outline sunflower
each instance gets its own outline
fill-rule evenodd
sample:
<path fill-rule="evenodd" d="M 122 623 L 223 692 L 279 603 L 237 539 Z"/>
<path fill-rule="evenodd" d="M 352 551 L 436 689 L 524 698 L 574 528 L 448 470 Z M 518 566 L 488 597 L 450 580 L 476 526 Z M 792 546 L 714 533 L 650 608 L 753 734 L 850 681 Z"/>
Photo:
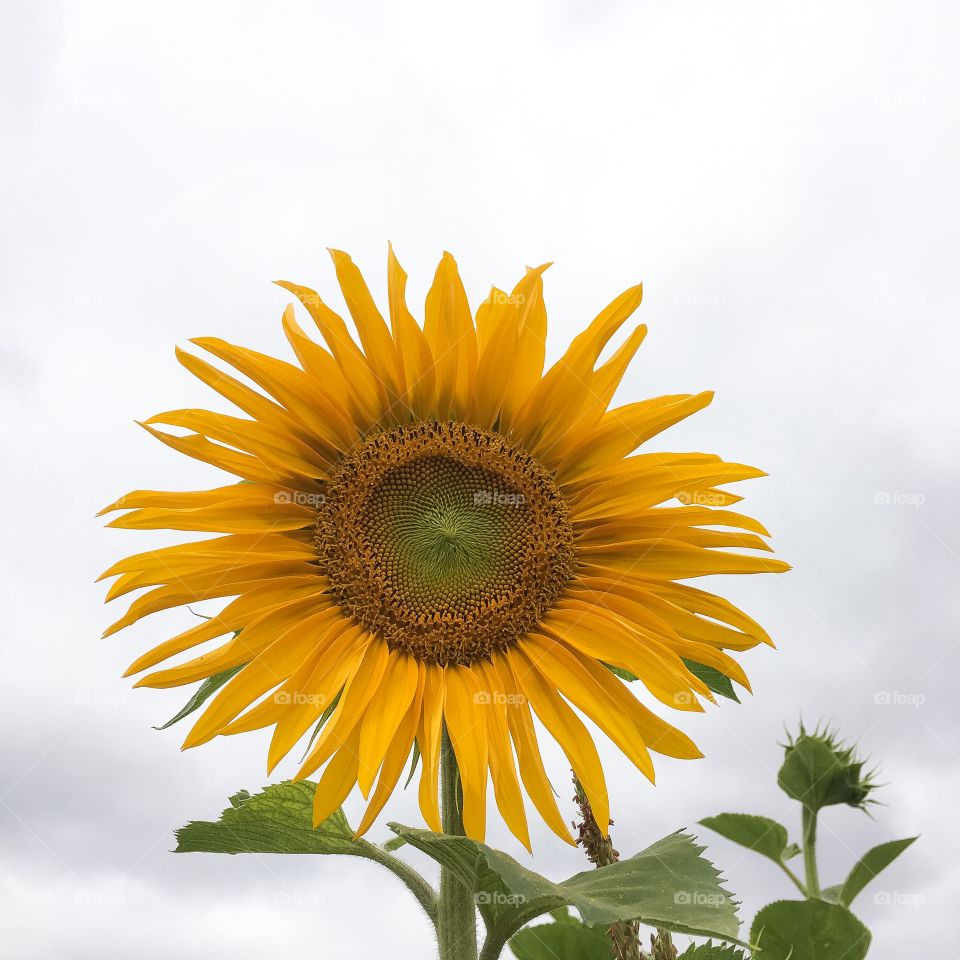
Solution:
<path fill-rule="evenodd" d="M 389 326 L 349 255 L 332 250 L 337 278 L 358 335 L 311 289 L 284 282 L 317 326 L 325 346 L 306 335 L 289 304 L 281 324 L 298 363 L 285 362 L 211 337 L 191 342 L 246 378 L 236 378 L 194 354 L 177 350 L 180 363 L 247 416 L 184 408 L 158 414 L 141 425 L 159 441 L 240 479 L 203 492 L 132 491 L 102 511 L 122 511 L 110 527 L 201 532 L 207 538 L 138 554 L 113 565 L 102 577 L 116 577 L 107 599 L 147 587 L 106 636 L 158 611 L 203 600 L 231 598 L 220 612 L 139 656 L 125 675 L 151 670 L 136 686 L 170 688 L 232 673 L 191 729 L 183 747 L 271 726 L 268 772 L 314 729 L 298 779 L 321 771 L 313 811 L 317 824 L 334 812 L 357 785 L 369 802 L 357 833 L 368 830 L 397 784 L 415 743 L 420 755 L 419 803 L 427 825 L 439 832 L 438 774 L 443 743 L 451 744 L 462 780 L 462 824 L 468 837 L 484 839 L 488 780 L 511 833 L 530 848 L 523 792 L 551 830 L 571 842 L 542 760 L 534 716 L 563 749 L 601 825 L 609 821 L 609 799 L 598 751 L 579 714 L 587 716 L 653 782 L 652 752 L 681 759 L 702 756 L 692 741 L 641 703 L 615 672 L 634 674 L 654 699 L 679 711 L 701 711 L 712 695 L 696 665 L 711 668 L 749 689 L 746 675 L 731 654 L 771 640 L 755 621 L 721 597 L 677 581 L 713 574 L 779 572 L 788 566 L 767 556 L 725 550 L 769 551 L 762 524 L 727 508 L 741 498 L 719 487 L 763 472 L 707 454 L 636 452 L 647 440 L 710 403 L 713 393 L 668 395 L 607 409 L 647 329 L 638 325 L 603 363 L 601 352 L 642 301 L 642 286 L 631 287 L 604 309 L 544 374 L 546 323 L 541 267 L 529 269 L 510 293 L 494 288 L 473 316 L 453 257 L 444 253 L 426 299 L 422 329 L 405 305 L 405 274 L 390 249 L 388 257 Z M 156 666 L 219 638 L 220 644 L 178 665 Z"/>

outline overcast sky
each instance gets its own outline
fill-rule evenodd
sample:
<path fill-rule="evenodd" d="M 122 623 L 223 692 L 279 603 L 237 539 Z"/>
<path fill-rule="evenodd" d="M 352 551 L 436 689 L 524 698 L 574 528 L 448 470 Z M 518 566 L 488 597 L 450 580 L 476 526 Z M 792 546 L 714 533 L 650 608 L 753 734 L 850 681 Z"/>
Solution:
<path fill-rule="evenodd" d="M 944 2 L 673 2 L 294 3 L 0 3 L 1 214 L 0 253 L 4 625 L 0 669 L 0 914 L 5 945 L 16 958 L 256 958 L 304 948 L 338 960 L 380 960 L 378 933 L 388 930 L 395 960 L 422 960 L 432 952 L 429 928 L 391 877 L 361 860 L 172 855 L 172 829 L 191 819 L 215 818 L 232 791 L 264 785 L 265 737 L 231 737 L 181 755 L 182 730 L 153 731 L 183 704 L 185 691 L 134 691 L 119 675 L 137 653 L 185 627 L 191 614 L 171 611 L 106 641 L 99 634 L 120 613 L 104 608 L 96 575 L 118 557 L 165 542 L 164 535 L 103 530 L 95 509 L 134 487 L 196 489 L 223 483 L 223 474 L 173 454 L 132 423 L 162 409 L 209 405 L 213 397 L 174 362 L 173 344 L 210 334 L 287 356 L 278 320 L 289 296 L 269 282 L 280 277 L 313 286 L 337 303 L 327 246 L 349 250 L 382 296 L 388 239 L 406 268 L 417 313 L 442 249 L 456 255 L 473 304 L 545 259 L 551 357 L 617 292 L 643 279 L 649 336 L 621 390 L 622 400 L 716 388 L 715 404 L 662 439 L 661 449 L 713 451 L 770 471 L 742 489 L 793 573 L 708 583 L 757 615 L 779 644 L 743 656 L 756 696 L 680 719 L 708 756 L 699 762 L 661 761 L 654 789 L 606 742 L 618 849 L 630 854 L 676 828 L 728 809 L 798 821 L 774 783 L 783 723 L 829 716 L 882 764 L 884 806 L 870 819 L 836 807 L 823 815 L 824 881 L 837 883 L 867 846 L 920 832 L 924 835 L 856 904 L 876 936 L 871 957 L 960 957 L 954 925 L 960 884 L 958 713 L 958 366 L 960 7 Z M 744 901 L 743 918 L 791 890 L 772 865 L 712 836 L 709 851 Z M 558 879 L 584 868 L 582 856 L 540 830 L 534 835 L 536 869 Z M 371 837 L 386 839 L 386 818 L 420 824 L 412 791 L 393 801 Z M 489 841 L 526 857 L 495 824 Z M 566 795 L 563 759 L 551 752 L 552 770 Z"/>

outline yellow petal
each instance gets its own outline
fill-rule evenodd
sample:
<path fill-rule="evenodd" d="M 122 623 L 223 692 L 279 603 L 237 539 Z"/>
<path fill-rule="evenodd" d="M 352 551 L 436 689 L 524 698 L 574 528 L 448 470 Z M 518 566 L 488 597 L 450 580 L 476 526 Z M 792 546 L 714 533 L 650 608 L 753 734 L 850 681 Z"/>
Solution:
<path fill-rule="evenodd" d="M 592 738 L 584 725 L 551 685 L 547 683 L 520 649 L 516 647 L 509 652 L 509 661 L 519 687 L 546 728 L 561 747 L 581 784 L 591 805 L 596 820 L 604 836 L 608 835 L 609 815 L 609 802 L 603 769 Z"/>
<path fill-rule="evenodd" d="M 511 833 L 532 853 L 526 816 L 510 739 L 507 716 L 508 694 L 497 673 L 491 665 L 481 660 L 471 666 L 478 672 L 488 697 L 484 705 L 488 738 L 488 761 L 497 805 Z"/>
<path fill-rule="evenodd" d="M 525 789 L 544 821 L 557 836 L 571 845 L 575 845 L 568 826 L 557 806 L 554 792 L 544 767 L 529 706 L 525 696 L 520 693 L 507 659 L 499 655 L 493 655 L 492 665 L 500 677 L 503 687 L 508 692 L 507 717 L 511 735 L 516 751 L 521 778 Z"/>
<path fill-rule="evenodd" d="M 485 716 L 479 705 L 482 693 L 475 674 L 470 668 L 453 666 L 446 669 L 445 721 L 458 764 L 463 790 L 463 822 L 466 835 L 472 839 L 483 842 L 485 835 L 485 813 L 487 784 L 488 742 Z"/>
<path fill-rule="evenodd" d="M 594 366 L 603 348 L 612 336 L 640 304 L 642 297 L 642 284 L 624 292 L 602 311 L 586 330 L 579 334 L 565 353 L 534 388 L 517 416 L 514 428 L 524 439 L 527 449 L 545 461 L 550 453 L 578 415 L 587 399 L 594 374 Z"/>
<path fill-rule="evenodd" d="M 159 413 L 144 421 L 152 425 L 159 424 L 193 430 L 211 440 L 230 445 L 262 459 L 281 472 L 297 474 L 312 478 L 325 477 L 336 460 L 336 447 L 318 442 L 312 448 L 291 435 L 285 436 L 279 431 L 271 430 L 258 422 L 198 409 L 182 409 Z"/>
<path fill-rule="evenodd" d="M 323 764 L 360 724 L 370 702 L 382 681 L 389 657 L 387 644 L 377 638 L 368 645 L 363 658 L 347 685 L 336 708 L 294 779 L 301 780 L 310 775 Z"/>
<path fill-rule="evenodd" d="M 277 577 L 282 578 L 311 574 L 325 585 L 315 567 L 305 563 L 282 564 L 279 570 L 277 564 L 262 564 L 225 571 L 206 572 L 179 579 L 168 585 L 156 588 L 136 599 L 124 615 L 104 632 L 103 636 L 107 637 L 151 614 L 174 607 L 209 599 L 239 595 Z"/>
<path fill-rule="evenodd" d="M 432 413 L 436 382 L 433 356 L 427 339 L 407 307 L 405 297 L 406 275 L 396 258 L 391 245 L 388 251 L 388 294 L 392 333 L 401 363 L 408 406 L 413 416 L 422 419 Z"/>
<path fill-rule="evenodd" d="M 219 614 L 155 647 L 135 660 L 123 675 L 129 676 L 147 669 L 168 658 L 207 641 L 238 630 L 276 609 L 305 596 L 320 598 L 324 589 L 322 583 L 318 585 L 316 577 L 303 578 L 289 578 L 267 583 L 252 589 L 230 602 Z"/>
<path fill-rule="evenodd" d="M 339 610 L 331 609 L 300 619 L 263 650 L 219 691 L 193 727 L 184 742 L 184 749 L 204 743 L 218 734 L 224 727 L 257 698 L 284 681 L 311 655 L 315 655 L 339 632 L 337 628 L 342 622 Z M 244 636 L 242 630 L 238 640 Z"/>
<path fill-rule="evenodd" d="M 296 430 L 295 421 L 283 407 L 200 358 L 177 347 L 176 354 L 178 361 L 191 373 L 222 396 L 260 422 L 282 429 Z"/>
<path fill-rule="evenodd" d="M 308 375 L 294 365 L 213 337 L 192 338 L 191 342 L 231 365 L 257 383 L 282 404 L 285 409 L 315 437 L 319 437 L 332 448 L 336 448 L 339 431 L 347 422 L 346 415 L 341 406 L 322 391 L 316 388 Z"/>
<path fill-rule="evenodd" d="M 499 415 L 510 386 L 514 369 L 520 353 L 519 342 L 519 311 L 512 303 L 490 308 L 488 312 L 497 322 L 479 359 L 473 401 L 473 412 L 472 421 L 485 428 L 492 428 Z"/>
<path fill-rule="evenodd" d="M 660 754 L 680 759 L 697 759 L 704 756 L 690 738 L 646 708 L 605 666 L 589 658 L 580 658 L 580 665 L 609 696 L 619 703 L 625 715 L 636 729 L 649 749 Z"/>
<path fill-rule="evenodd" d="M 687 669 L 678 655 L 667 649 L 652 635 L 599 608 L 571 599 L 562 601 L 549 612 L 540 625 L 542 631 L 567 643 L 582 653 L 634 673 L 654 696 L 666 705 L 685 711 L 702 712 L 703 708 L 693 693 L 697 692 L 711 700 L 711 695 L 707 686 Z"/>
<path fill-rule="evenodd" d="M 424 332 L 434 358 L 437 380 L 436 411 L 440 419 L 461 417 L 470 408 L 477 361 L 477 349 L 476 334 L 468 301 L 453 257 L 445 252 L 438 266 L 433 284 L 428 292 L 425 305 Z"/>
<path fill-rule="evenodd" d="M 582 665 L 583 659 L 558 642 L 537 634 L 531 634 L 518 644 L 531 663 L 542 675 L 545 681 L 553 686 L 600 727 L 651 782 L 655 780 L 653 764 L 642 738 L 623 713 L 621 704 L 609 695 L 605 689 L 594 681 Z"/>
<path fill-rule="evenodd" d="M 366 798 L 383 761 L 386 750 L 408 709 L 417 689 L 419 677 L 417 660 L 395 649 L 390 655 L 381 685 L 372 698 L 362 722 L 358 781 L 362 795 Z"/>
<path fill-rule="evenodd" d="M 360 416 L 360 421 L 364 423 L 375 423 L 382 415 L 386 398 L 383 390 L 362 352 L 354 341 L 341 317 L 324 304 L 318 293 L 314 290 L 284 281 L 276 281 L 278 285 L 294 294 L 307 309 L 343 373 Z"/>
<path fill-rule="evenodd" d="M 374 794 L 355 833 L 357 837 L 362 836 L 370 827 L 391 795 L 400 777 L 411 749 L 420 718 L 425 676 L 425 666 L 422 662 L 417 664 L 418 680 L 415 693 L 410 705 L 397 727 L 386 751 Z"/>
<path fill-rule="evenodd" d="M 313 818 L 313 826 L 317 827 L 342 806 L 356 783 L 358 766 L 357 748 L 359 739 L 359 730 L 355 730 L 338 750 L 320 778 L 314 795 Z"/>
<path fill-rule="evenodd" d="M 356 327 L 368 363 L 375 376 L 382 384 L 386 393 L 389 406 L 399 412 L 402 380 L 400 372 L 400 363 L 396 347 L 387 326 L 374 301 L 360 271 L 346 252 L 330 249 L 330 253 L 334 263 L 337 276 L 346 304 Z"/>
<path fill-rule="evenodd" d="M 610 359 L 596 370 L 590 380 L 588 391 L 580 412 L 563 435 L 557 437 L 549 456 L 551 462 L 562 462 L 563 458 L 594 429 L 608 408 L 621 381 L 630 363 L 646 336 L 647 326 L 639 325 Z"/>
<path fill-rule="evenodd" d="M 317 663 L 311 665 L 310 675 L 303 679 L 298 677 L 282 687 L 281 703 L 286 709 L 278 717 L 268 753 L 267 769 L 269 774 L 328 707 L 343 688 L 347 679 L 356 669 L 370 639 L 364 628 L 357 625 L 347 625 L 344 630 L 323 653 Z M 234 732 L 228 727 L 224 733 Z"/>
<path fill-rule="evenodd" d="M 626 456 L 642 444 L 667 428 L 708 405 L 714 396 L 710 391 L 693 396 L 685 395 L 654 398 L 611 410 L 602 418 L 595 431 L 567 455 L 557 471 L 561 479 L 575 478 Z"/>
<path fill-rule="evenodd" d="M 422 767 L 418 795 L 421 811 L 428 826 L 436 833 L 443 832 L 438 800 L 438 783 L 445 697 L 445 671 L 440 667 L 426 664 L 421 725 L 417 734 L 422 756 Z"/>
<path fill-rule="evenodd" d="M 519 312 L 518 327 L 518 345 L 516 358 L 500 414 L 501 432 L 509 435 L 518 412 L 542 376 L 546 349 L 547 317 L 543 297 L 542 273 L 552 264 L 546 263 L 536 268 L 528 269 L 524 277 L 514 288 L 510 295 L 511 302 L 515 304 Z"/>

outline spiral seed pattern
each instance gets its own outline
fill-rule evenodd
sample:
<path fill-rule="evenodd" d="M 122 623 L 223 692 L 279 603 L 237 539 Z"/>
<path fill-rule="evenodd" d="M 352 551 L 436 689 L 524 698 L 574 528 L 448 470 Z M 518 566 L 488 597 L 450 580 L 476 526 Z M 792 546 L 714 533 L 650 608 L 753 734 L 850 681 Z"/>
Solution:
<path fill-rule="evenodd" d="M 316 540 L 321 562 L 339 604 L 359 622 L 385 639 L 387 643 L 429 663 L 467 665 L 508 648 L 518 636 L 534 628 L 559 596 L 574 570 L 573 536 L 566 505 L 550 473 L 533 458 L 501 436 L 454 422 L 426 421 L 374 434 L 340 464 L 331 478 L 317 516 Z"/>

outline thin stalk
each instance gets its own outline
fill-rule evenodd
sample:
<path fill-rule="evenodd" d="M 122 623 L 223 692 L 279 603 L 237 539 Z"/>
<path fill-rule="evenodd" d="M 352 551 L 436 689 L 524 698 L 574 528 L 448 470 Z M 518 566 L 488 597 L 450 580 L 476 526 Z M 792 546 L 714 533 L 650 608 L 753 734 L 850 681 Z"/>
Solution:
<path fill-rule="evenodd" d="M 804 805 L 803 810 L 802 821 L 803 843 L 803 850 L 806 879 L 806 892 L 808 897 L 812 899 L 820 899 L 821 893 L 816 856 L 817 812 Z"/>
<path fill-rule="evenodd" d="M 477 960 L 476 912 L 473 892 L 447 868 L 442 866 L 440 878 L 437 927 L 440 960 Z M 442 738 L 440 771 L 441 787 L 441 815 L 444 832 L 449 835 L 465 836 L 461 812 L 462 790 L 458 766 L 452 744 L 445 729 Z"/>
<path fill-rule="evenodd" d="M 577 842 L 585 851 L 589 860 L 598 868 L 617 862 L 619 858 L 619 854 L 613 845 L 609 835 L 609 823 L 601 827 L 596 820 L 584 790 L 578 779 L 574 773 L 575 801 L 580 808 L 581 818 Z M 639 936 L 639 923 L 625 921 L 611 925 L 607 931 L 615 960 L 643 960 Z M 669 945 L 669 934 L 662 930 L 665 935 Z M 675 954 L 665 954 L 671 960 Z"/>
<path fill-rule="evenodd" d="M 807 896 L 807 890 L 805 886 L 798 876 L 782 861 L 778 861 L 778 864 L 802 895 L 806 898 Z"/>
<path fill-rule="evenodd" d="M 437 895 L 431 886 L 411 867 L 399 859 L 373 844 L 367 844 L 361 856 L 381 864 L 405 884 L 423 908 L 433 923 L 437 924 L 438 906 Z"/>

